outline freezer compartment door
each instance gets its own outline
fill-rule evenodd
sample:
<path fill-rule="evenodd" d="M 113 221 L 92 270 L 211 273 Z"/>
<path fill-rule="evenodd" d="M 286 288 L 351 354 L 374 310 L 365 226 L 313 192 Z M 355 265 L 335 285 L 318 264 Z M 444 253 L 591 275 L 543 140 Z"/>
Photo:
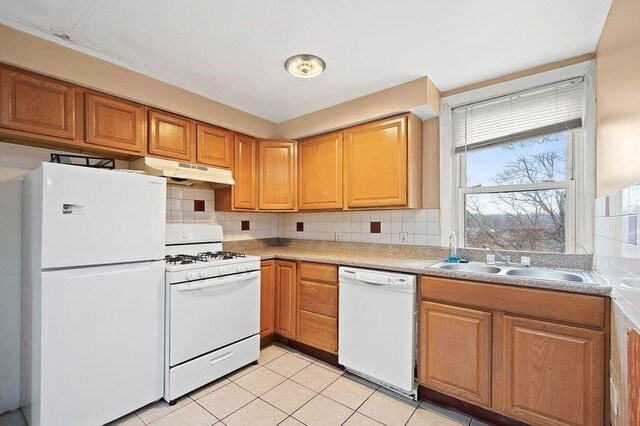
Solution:
<path fill-rule="evenodd" d="M 109 422 L 162 397 L 163 393 L 164 293 L 164 261 L 42 272 L 41 345 L 41 424 L 60 425 L 95 425 Z"/>
<path fill-rule="evenodd" d="M 166 206 L 166 179 L 143 175 L 137 175 L 123 172 L 49 163 L 43 163 L 42 171 L 42 268 L 59 268 L 75 266 L 107 264 L 160 259 L 164 257 Z"/>

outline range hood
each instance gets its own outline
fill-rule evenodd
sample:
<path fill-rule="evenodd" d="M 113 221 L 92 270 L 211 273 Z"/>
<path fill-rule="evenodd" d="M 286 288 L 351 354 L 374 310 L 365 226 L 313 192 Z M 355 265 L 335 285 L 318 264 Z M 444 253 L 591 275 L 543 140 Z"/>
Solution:
<path fill-rule="evenodd" d="M 164 177 L 172 180 L 176 183 L 186 185 L 190 185 L 192 181 L 207 182 L 229 185 L 233 185 L 235 183 L 230 170 L 187 163 L 151 157 L 144 157 L 130 162 L 130 167 L 135 170 L 141 170 L 150 175 Z"/>

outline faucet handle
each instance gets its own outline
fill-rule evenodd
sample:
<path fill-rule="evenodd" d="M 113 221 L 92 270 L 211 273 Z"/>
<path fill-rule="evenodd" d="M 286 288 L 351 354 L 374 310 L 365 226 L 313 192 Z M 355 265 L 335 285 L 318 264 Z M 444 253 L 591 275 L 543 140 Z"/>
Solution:
<path fill-rule="evenodd" d="M 496 258 L 495 254 L 486 254 L 486 263 L 489 264 L 495 264 Z"/>
<path fill-rule="evenodd" d="M 531 258 L 527 256 L 522 256 L 520 260 L 521 266 L 528 267 L 532 266 L 531 265 Z"/>

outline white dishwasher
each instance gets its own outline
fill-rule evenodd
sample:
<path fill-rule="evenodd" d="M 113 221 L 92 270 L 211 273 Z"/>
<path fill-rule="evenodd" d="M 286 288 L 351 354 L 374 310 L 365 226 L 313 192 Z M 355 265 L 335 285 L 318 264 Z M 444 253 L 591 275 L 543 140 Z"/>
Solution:
<path fill-rule="evenodd" d="M 339 267 L 339 339 L 338 352 L 339 362 L 349 371 L 404 395 L 417 399 L 417 389 L 415 375 L 416 318 L 416 276 L 404 274 L 346 267 Z"/>

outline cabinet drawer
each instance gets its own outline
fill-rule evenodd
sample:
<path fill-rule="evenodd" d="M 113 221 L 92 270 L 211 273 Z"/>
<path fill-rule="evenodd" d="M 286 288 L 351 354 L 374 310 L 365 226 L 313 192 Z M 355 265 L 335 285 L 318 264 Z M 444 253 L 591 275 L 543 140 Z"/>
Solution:
<path fill-rule="evenodd" d="M 421 281 L 421 297 L 432 301 L 476 307 L 492 311 L 501 311 L 583 325 L 591 327 L 605 328 L 606 299 L 602 297 L 548 290 L 456 280 L 422 276 Z"/>
<path fill-rule="evenodd" d="M 302 343 L 321 349 L 337 355 L 338 345 L 337 333 L 338 333 L 337 319 L 314 313 L 300 310 L 298 320 L 298 327 L 297 340 Z"/>
<path fill-rule="evenodd" d="M 317 281 L 336 284 L 338 283 L 337 274 L 337 265 L 302 262 L 300 264 L 300 277 L 302 280 Z"/>
<path fill-rule="evenodd" d="M 336 285 L 302 281 L 300 281 L 299 309 L 328 316 L 333 318 L 337 318 L 338 304 L 338 289 Z"/>

